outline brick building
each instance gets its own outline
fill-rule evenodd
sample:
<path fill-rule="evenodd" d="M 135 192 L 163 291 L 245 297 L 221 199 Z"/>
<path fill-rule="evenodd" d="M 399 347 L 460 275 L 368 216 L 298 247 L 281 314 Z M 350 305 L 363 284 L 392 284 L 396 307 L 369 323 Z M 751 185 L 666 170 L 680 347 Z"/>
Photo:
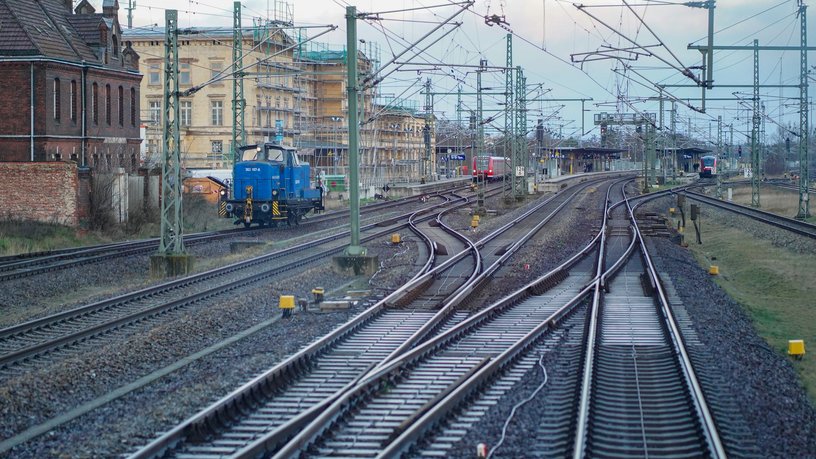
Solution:
<path fill-rule="evenodd" d="M 139 109 L 141 75 L 138 70 L 138 55 L 128 44 L 123 46 L 118 18 L 119 5 L 117 0 L 103 0 L 100 14 L 88 0 L 83 0 L 73 9 L 72 0 L 0 0 L 0 120 L 0 161 L 75 161 L 78 165 L 104 169 L 122 167 L 131 170 L 139 165 L 140 126 Z"/>

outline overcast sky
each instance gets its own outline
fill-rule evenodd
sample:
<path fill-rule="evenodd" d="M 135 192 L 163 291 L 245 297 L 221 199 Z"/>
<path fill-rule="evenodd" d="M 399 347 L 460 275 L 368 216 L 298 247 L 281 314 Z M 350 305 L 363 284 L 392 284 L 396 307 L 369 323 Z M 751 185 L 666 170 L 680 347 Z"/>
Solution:
<path fill-rule="evenodd" d="M 529 103 L 528 121 L 543 117 L 553 129 L 562 126 L 563 135 L 577 135 L 581 129 L 581 102 L 558 102 L 550 99 L 588 98 L 585 117 L 587 136 L 598 135 L 591 116 L 602 111 L 657 111 L 657 102 L 645 100 L 658 95 L 654 84 L 671 85 L 694 84 L 679 69 L 701 65 L 701 52 L 687 49 L 687 44 L 706 45 L 707 10 L 657 1 L 627 0 L 631 10 L 620 0 L 590 0 L 583 11 L 567 0 L 477 0 L 474 5 L 451 21 L 462 23 L 420 56 L 394 73 L 380 85 L 381 94 L 406 95 L 422 107 L 421 83 L 430 76 L 434 92 L 454 91 L 459 83 L 465 92 L 473 91 L 477 82 L 473 67 L 485 58 L 490 66 L 505 66 L 506 29 L 485 24 L 484 15 L 504 16 L 505 26 L 513 32 L 513 65 L 523 67 L 531 99 L 548 99 Z M 800 39 L 796 0 L 720 0 L 715 11 L 715 45 L 750 46 L 756 38 L 760 45 L 798 46 Z M 356 3 L 358 12 L 404 11 L 381 15 L 382 21 L 358 21 L 358 38 L 379 47 L 379 59 L 383 64 L 454 14 L 459 7 L 446 0 L 363 0 Z M 744 143 L 749 126 L 752 88 L 720 88 L 708 92 L 707 97 L 733 100 L 708 100 L 706 115 L 678 105 L 678 129 L 685 133 L 690 125 L 697 136 L 707 137 L 712 125 L 712 140 L 716 140 L 716 117 L 721 114 L 724 124 L 735 124 L 734 143 Z M 133 23 L 135 27 L 164 24 L 164 8 L 178 9 L 180 26 L 231 26 L 232 1 L 137 0 Z M 337 25 L 338 30 L 317 39 L 341 47 L 346 39 L 345 1 L 339 0 L 300 0 L 288 2 L 297 26 Z M 775 123 L 791 124 L 798 130 L 798 88 L 760 88 L 768 117 L 766 128 L 769 137 L 778 132 Z M 799 52 L 761 51 L 760 56 L 760 83 L 772 85 L 799 85 Z M 751 85 L 753 81 L 753 52 L 749 51 L 715 51 L 715 85 Z M 251 25 L 253 17 L 274 16 L 281 2 L 261 0 L 243 1 L 243 25 Z M 435 111 L 445 118 L 456 119 L 456 96 L 435 96 Z M 503 92 L 505 75 L 497 70 L 483 74 L 483 86 Z M 611 48 L 631 48 L 641 46 L 637 53 L 614 53 L 617 57 L 637 60 L 605 58 L 597 54 L 583 54 Z M 700 88 L 667 87 L 666 91 L 680 98 L 700 98 Z M 503 96 L 485 97 L 486 117 L 502 109 Z M 424 48 L 452 26 L 446 26 L 422 42 L 415 50 Z M 475 97 L 464 97 L 464 109 L 476 109 Z M 120 0 L 122 25 L 126 25 L 127 0 Z M 320 32 L 321 27 L 307 29 L 310 37 Z M 811 15 L 809 31 L 812 36 L 816 18 Z M 580 57 L 588 58 L 583 65 L 572 61 Z M 816 63 L 813 53 L 809 55 L 810 68 Z M 700 100 L 691 100 L 689 104 L 699 108 Z M 671 103 L 666 103 L 666 124 Z M 393 65 L 383 68 L 384 73 L 394 69 Z M 816 35 L 808 43 L 816 45 Z M 503 126 L 502 118 L 493 124 Z M 699 68 L 691 71 L 699 77 Z"/>

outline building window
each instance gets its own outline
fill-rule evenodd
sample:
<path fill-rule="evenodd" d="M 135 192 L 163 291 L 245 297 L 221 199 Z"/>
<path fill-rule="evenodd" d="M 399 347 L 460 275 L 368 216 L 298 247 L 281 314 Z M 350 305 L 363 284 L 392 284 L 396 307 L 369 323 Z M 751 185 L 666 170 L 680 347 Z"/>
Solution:
<path fill-rule="evenodd" d="M 213 126 L 223 126 L 223 101 L 211 101 L 211 121 Z"/>
<path fill-rule="evenodd" d="M 214 153 L 219 153 L 219 154 L 223 152 L 223 141 L 219 140 L 214 140 L 212 141 L 211 142 L 211 152 Z"/>
<path fill-rule="evenodd" d="M 161 83 L 160 70 L 161 72 L 161 64 L 155 63 L 149 64 L 148 77 L 148 85 L 160 85 Z"/>
<path fill-rule="evenodd" d="M 180 126 L 191 126 L 192 110 L 192 101 L 180 101 L 179 110 L 179 114 L 180 118 L 179 123 Z"/>
<path fill-rule="evenodd" d="M 157 124 L 161 121 L 161 101 L 148 101 L 148 110 L 149 110 L 148 114 L 150 122 Z"/>
<path fill-rule="evenodd" d="M 130 112 L 130 116 L 131 126 L 134 127 L 136 126 L 137 103 L 136 94 L 136 89 L 131 87 L 130 92 L 130 106 L 131 108 Z"/>
<path fill-rule="evenodd" d="M 191 64 L 183 62 L 179 64 L 179 84 L 184 85 L 191 85 Z"/>
<path fill-rule="evenodd" d="M 119 126 L 124 126 L 124 90 L 122 86 L 118 86 L 118 120 Z"/>
<path fill-rule="evenodd" d="M 276 108 L 280 108 L 281 104 L 281 98 L 280 96 L 276 96 L 275 99 L 275 106 Z"/>
<path fill-rule="evenodd" d="M 94 125 L 98 124 L 98 85 L 95 81 L 92 86 L 92 117 Z"/>
<path fill-rule="evenodd" d="M 70 86 L 70 112 L 71 120 L 75 122 L 77 119 L 77 85 L 76 80 L 72 80 Z"/>
<path fill-rule="evenodd" d="M 220 75 L 223 70 L 223 62 L 211 62 L 211 78 L 216 78 Z"/>
<path fill-rule="evenodd" d="M 53 84 L 53 98 L 54 114 L 54 118 L 58 123 L 60 120 L 60 80 L 57 78 L 55 78 Z"/>
<path fill-rule="evenodd" d="M 111 91 L 111 86 L 107 83 L 105 88 L 106 104 L 106 124 L 111 125 L 112 98 Z"/>

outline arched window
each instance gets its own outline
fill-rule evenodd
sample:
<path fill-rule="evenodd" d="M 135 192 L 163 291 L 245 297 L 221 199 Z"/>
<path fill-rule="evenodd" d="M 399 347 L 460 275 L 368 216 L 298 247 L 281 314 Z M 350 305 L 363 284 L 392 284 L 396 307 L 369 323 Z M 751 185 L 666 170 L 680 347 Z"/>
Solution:
<path fill-rule="evenodd" d="M 111 121 L 112 101 L 111 86 L 108 84 L 106 84 L 106 124 L 111 126 Z"/>
<path fill-rule="evenodd" d="M 60 104 L 60 80 L 56 77 L 53 82 L 53 98 L 54 114 L 54 118 L 58 123 L 60 120 L 60 113 L 61 109 Z"/>
<path fill-rule="evenodd" d="M 124 126 L 124 90 L 121 84 L 118 88 L 118 120 L 119 126 Z"/>
<path fill-rule="evenodd" d="M 113 34 L 112 40 L 113 44 L 113 48 L 112 53 L 114 57 L 118 57 L 119 53 L 119 40 L 117 36 Z"/>
<path fill-rule="evenodd" d="M 92 86 L 92 117 L 94 125 L 98 124 L 98 85 L 95 81 Z"/>
<path fill-rule="evenodd" d="M 130 118 L 131 126 L 135 127 L 136 125 L 137 102 L 136 97 L 136 89 L 131 87 L 130 92 Z"/>

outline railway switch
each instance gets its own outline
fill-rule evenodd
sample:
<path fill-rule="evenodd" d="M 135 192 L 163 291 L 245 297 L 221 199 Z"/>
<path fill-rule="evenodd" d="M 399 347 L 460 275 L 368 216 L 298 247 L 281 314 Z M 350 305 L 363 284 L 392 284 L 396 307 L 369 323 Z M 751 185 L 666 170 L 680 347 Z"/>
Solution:
<path fill-rule="evenodd" d="M 805 345 L 804 340 L 788 340 L 788 355 L 800 360 L 804 357 L 805 353 Z"/>
<path fill-rule="evenodd" d="M 279 309 L 281 309 L 283 317 L 290 317 L 291 313 L 295 306 L 295 297 L 291 295 L 281 295 L 279 301 Z"/>

